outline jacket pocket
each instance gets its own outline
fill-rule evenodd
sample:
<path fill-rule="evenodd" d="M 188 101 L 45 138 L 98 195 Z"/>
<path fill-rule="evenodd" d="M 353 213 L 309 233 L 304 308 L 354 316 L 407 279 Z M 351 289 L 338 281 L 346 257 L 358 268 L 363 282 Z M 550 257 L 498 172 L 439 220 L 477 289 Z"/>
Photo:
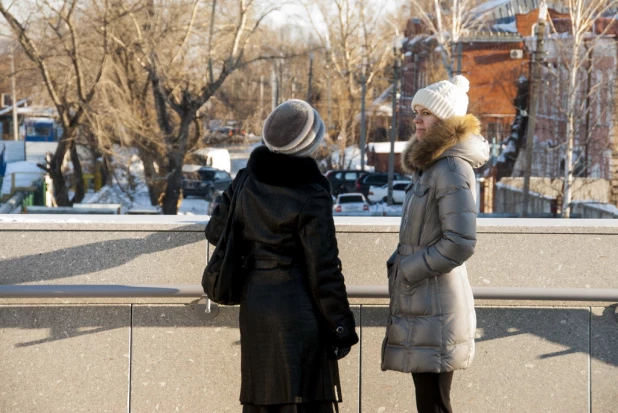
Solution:
<path fill-rule="evenodd" d="M 433 315 L 434 313 L 432 294 L 433 294 L 433 288 L 430 282 L 430 279 L 425 279 L 417 283 L 411 284 L 409 283 L 400 271 L 398 271 L 397 284 L 399 310 L 401 314 L 405 315 L 424 316 Z"/>
<path fill-rule="evenodd" d="M 429 191 L 431 187 L 430 185 L 423 183 L 418 183 L 414 186 L 413 191 L 415 196 L 421 198 L 419 197 L 424 197 Z"/>

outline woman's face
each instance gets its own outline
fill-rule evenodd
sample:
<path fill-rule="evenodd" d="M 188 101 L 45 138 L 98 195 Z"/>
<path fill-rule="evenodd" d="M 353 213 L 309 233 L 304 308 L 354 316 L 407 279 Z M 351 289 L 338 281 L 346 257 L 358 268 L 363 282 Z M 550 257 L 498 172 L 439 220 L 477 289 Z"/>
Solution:
<path fill-rule="evenodd" d="M 435 115 L 422 105 L 415 105 L 413 110 L 415 117 L 414 122 L 416 126 L 416 135 L 420 141 L 426 134 L 428 130 L 432 125 L 438 121 L 438 119 Z"/>

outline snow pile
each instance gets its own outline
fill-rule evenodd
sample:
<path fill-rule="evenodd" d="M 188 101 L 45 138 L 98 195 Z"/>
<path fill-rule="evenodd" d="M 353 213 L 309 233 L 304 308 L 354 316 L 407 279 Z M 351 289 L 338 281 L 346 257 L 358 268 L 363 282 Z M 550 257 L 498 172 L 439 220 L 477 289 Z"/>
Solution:
<path fill-rule="evenodd" d="M 98 193 L 87 193 L 82 203 L 95 204 L 122 204 L 121 213 L 125 213 L 130 209 L 143 209 L 152 208 L 147 186 L 145 182 L 143 164 L 135 150 L 116 147 L 114 150 L 114 159 L 113 157 L 114 168 L 112 182 L 113 180 L 113 186 L 104 186 Z"/>
<path fill-rule="evenodd" d="M 369 206 L 369 210 L 375 213 L 379 213 L 384 216 L 402 216 L 402 204 L 397 205 L 393 205 L 389 206 L 387 203 L 381 202 L 382 203 L 377 203 Z"/>
<path fill-rule="evenodd" d="M 209 202 L 203 199 L 199 198 L 183 198 L 182 202 L 178 211 L 177 215 L 208 215 Z"/>
<path fill-rule="evenodd" d="M 96 193 L 88 193 L 81 203 L 96 204 L 121 204 L 121 215 L 131 211 L 156 211 L 158 207 L 152 206 L 144 174 L 144 167 L 142 161 L 133 149 L 115 147 L 113 162 L 114 163 L 113 186 L 105 186 Z M 179 208 L 178 215 L 207 215 L 209 202 L 198 198 L 184 198 Z"/>

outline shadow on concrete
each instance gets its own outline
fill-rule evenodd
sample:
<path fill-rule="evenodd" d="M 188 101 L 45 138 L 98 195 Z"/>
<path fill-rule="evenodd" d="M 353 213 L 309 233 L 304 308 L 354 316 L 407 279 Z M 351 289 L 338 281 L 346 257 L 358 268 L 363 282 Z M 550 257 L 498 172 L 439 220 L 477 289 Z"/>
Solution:
<path fill-rule="evenodd" d="M 121 306 L 23 306 L 13 305 L 0 307 L 0 327 L 3 331 L 3 340 L 7 340 L 10 336 L 15 336 L 21 339 L 35 335 L 22 330 L 33 330 L 42 329 L 48 331 L 47 337 L 18 342 L 14 344 L 15 348 L 34 346 L 85 335 L 95 334 L 111 330 L 130 326 L 131 316 L 131 305 Z M 14 329 L 22 331 L 11 331 Z"/>
<path fill-rule="evenodd" d="M 0 260 L 0 284 L 9 285 L 30 282 L 45 281 L 88 274 L 120 266 L 142 255 L 155 253 L 199 242 L 203 242 L 203 262 L 206 263 L 207 244 L 203 232 L 195 232 L 195 224 L 177 228 L 173 231 L 152 233 L 143 238 L 123 238 L 86 244 L 52 251 L 44 253 Z"/>
<path fill-rule="evenodd" d="M 185 305 L 84 305 L 62 306 L 50 305 L 30 306 L 14 305 L 0 307 L 0 329 L 4 333 L 13 334 L 11 330 L 47 329 L 50 333 L 44 338 L 16 343 L 14 347 L 27 347 L 89 334 L 98 334 L 112 329 L 125 328 L 179 327 L 186 328 L 238 328 L 238 307 L 221 307 L 218 316 L 212 320 L 204 321 L 197 318 L 193 302 Z M 565 350 L 538 356 L 542 358 L 551 358 L 573 353 L 590 354 L 593 358 L 613 366 L 618 366 L 618 354 L 615 350 L 615 344 L 618 340 L 618 322 L 615 316 L 615 305 L 605 308 L 602 315 L 598 316 L 583 308 L 478 308 L 477 313 L 479 337 L 477 343 L 528 334 L 562 346 Z M 362 327 L 385 327 L 388 308 L 377 306 L 364 306 L 362 310 Z M 14 332 L 19 336 L 25 335 L 21 332 Z M 360 317 L 356 313 L 357 323 Z"/>
<path fill-rule="evenodd" d="M 33 330 L 42 329 L 48 332 L 46 337 L 30 340 L 20 341 L 14 344 L 15 348 L 26 347 L 45 344 L 87 335 L 98 334 L 115 329 L 126 328 L 163 327 L 202 328 L 206 327 L 217 328 L 238 328 L 238 307 L 225 307 L 220 309 L 220 313 L 215 319 L 208 321 L 200 321 L 193 310 L 193 304 L 179 305 L 127 305 L 72 305 L 68 306 L 48 305 L 20 305 L 0 306 L 0 332 L 1 340 L 5 341 L 11 337 L 27 337 L 32 335 L 23 330 Z"/>
<path fill-rule="evenodd" d="M 602 317 L 591 313 L 588 308 L 530 308 L 519 308 L 515 307 L 501 308 L 477 308 L 477 332 L 481 337 L 476 339 L 477 343 L 494 340 L 498 340 L 514 336 L 527 334 L 536 336 L 565 348 L 563 351 L 539 355 L 540 359 L 551 358 L 574 353 L 590 354 L 593 358 L 614 366 L 618 366 L 618 354 L 615 350 L 618 339 L 618 321 L 615 315 L 615 305 L 604 308 Z M 364 327 L 385 327 L 389 310 L 385 307 L 363 306 L 362 319 Z"/>

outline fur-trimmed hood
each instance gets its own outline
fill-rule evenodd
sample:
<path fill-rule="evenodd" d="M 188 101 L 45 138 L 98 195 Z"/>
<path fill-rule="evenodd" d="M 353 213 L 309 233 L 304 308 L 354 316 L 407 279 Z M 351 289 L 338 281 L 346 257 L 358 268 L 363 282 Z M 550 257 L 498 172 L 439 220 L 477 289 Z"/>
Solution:
<path fill-rule="evenodd" d="M 402 165 L 404 170 L 410 173 L 426 169 L 439 159 L 449 156 L 459 157 L 465 160 L 474 168 L 482 166 L 489 158 L 489 144 L 480 134 L 480 122 L 474 115 L 469 114 L 462 116 L 455 116 L 437 122 L 428 130 L 426 135 L 420 141 L 415 134 L 406 146 L 402 154 Z"/>
<path fill-rule="evenodd" d="M 271 151 L 265 146 L 260 146 L 253 150 L 248 160 L 247 169 L 250 175 L 254 177 L 257 181 L 271 185 L 285 187 L 294 188 L 302 186 L 306 184 L 314 183 L 324 187 L 330 194 L 330 183 L 321 173 L 315 160 L 309 157 L 300 157 L 277 153 Z"/>

